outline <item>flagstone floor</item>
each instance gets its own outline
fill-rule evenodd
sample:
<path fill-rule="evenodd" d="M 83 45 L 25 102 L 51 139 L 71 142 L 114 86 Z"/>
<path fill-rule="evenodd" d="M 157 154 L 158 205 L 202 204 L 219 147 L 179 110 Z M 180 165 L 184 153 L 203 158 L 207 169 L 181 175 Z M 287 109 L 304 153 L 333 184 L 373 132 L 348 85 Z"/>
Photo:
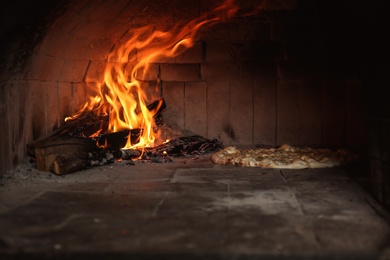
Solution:
<path fill-rule="evenodd" d="M 179 158 L 170 163 L 156 163 L 124 161 L 92 168 L 62 176 L 36 170 L 32 165 L 23 165 L 3 176 L 0 182 L 0 259 L 231 259 L 390 259 L 388 250 L 390 233 L 388 214 L 352 176 L 357 175 L 360 167 L 299 170 L 282 170 L 213 165 L 207 155 L 195 158 Z"/>

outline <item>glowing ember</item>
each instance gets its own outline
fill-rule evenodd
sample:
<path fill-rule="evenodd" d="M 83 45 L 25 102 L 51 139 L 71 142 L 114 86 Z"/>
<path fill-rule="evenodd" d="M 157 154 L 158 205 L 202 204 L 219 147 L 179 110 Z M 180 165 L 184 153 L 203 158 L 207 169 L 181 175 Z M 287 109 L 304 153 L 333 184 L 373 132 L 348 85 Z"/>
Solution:
<path fill-rule="evenodd" d="M 153 26 L 149 26 L 133 29 L 130 32 L 131 38 L 124 44 L 118 47 L 108 55 L 106 67 L 104 73 L 104 82 L 95 86 L 94 95 L 90 99 L 74 116 L 66 118 L 65 120 L 71 120 L 75 119 L 86 112 L 92 112 L 98 115 L 103 115 L 108 116 L 109 120 L 108 129 L 101 129 L 89 137 L 94 137 L 100 134 L 111 133 L 125 130 L 138 129 L 142 129 L 142 133 L 137 143 L 132 143 L 130 135 L 126 144 L 123 148 L 137 148 L 152 147 L 156 138 L 153 128 L 153 119 L 154 113 L 148 109 L 145 103 L 146 95 L 138 79 L 145 75 L 149 69 L 151 63 L 155 62 L 162 57 L 172 57 L 177 55 L 194 45 L 196 35 L 200 29 L 215 22 L 225 20 L 234 16 L 238 9 L 234 4 L 232 0 L 226 0 L 224 4 L 214 9 L 206 15 L 193 20 L 186 24 L 182 24 L 168 31 L 162 31 L 158 30 Z M 129 64 L 134 65 L 129 70 Z"/>

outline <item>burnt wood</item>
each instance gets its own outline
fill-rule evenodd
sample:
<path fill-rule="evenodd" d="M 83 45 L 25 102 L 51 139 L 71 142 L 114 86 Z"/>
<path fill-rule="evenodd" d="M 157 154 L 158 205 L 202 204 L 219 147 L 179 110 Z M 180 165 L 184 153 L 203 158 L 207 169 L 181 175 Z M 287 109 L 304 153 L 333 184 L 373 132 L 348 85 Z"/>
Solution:
<path fill-rule="evenodd" d="M 152 162 L 172 162 L 172 157 L 193 156 L 207 154 L 219 150 L 223 148 L 222 142 L 216 139 L 212 140 L 196 135 L 188 136 L 177 138 L 156 147 L 147 147 L 143 149 L 134 149 L 110 150 L 94 152 L 94 164 L 99 164 L 100 158 L 109 157 L 115 157 L 116 160 L 120 159 L 125 160 L 136 160 L 134 159 L 149 160 Z"/>
<path fill-rule="evenodd" d="M 145 148 L 143 158 L 152 158 L 158 156 L 167 156 L 165 155 L 176 157 L 183 156 L 202 155 L 211 152 L 219 150 L 223 148 L 222 142 L 216 139 L 210 140 L 201 136 L 197 135 L 193 135 L 191 136 L 187 136 L 174 139 L 164 144 L 155 147 L 149 148 Z"/>
<path fill-rule="evenodd" d="M 105 150 L 118 150 L 125 146 L 128 139 L 129 138 L 130 138 L 131 144 L 136 144 L 138 143 L 143 132 L 143 129 L 132 129 L 130 130 L 125 130 L 113 133 L 104 134 L 99 136 L 93 139 L 95 139 L 98 146 L 103 148 Z"/>
<path fill-rule="evenodd" d="M 101 129 L 103 133 L 108 129 L 108 116 L 95 115 L 92 111 L 86 111 L 74 120 L 68 120 L 61 126 L 50 133 L 26 145 L 28 155 L 33 158 L 35 157 L 35 148 L 40 147 L 49 146 L 63 142 L 65 144 L 69 142 L 90 142 L 90 138 L 94 143 L 101 145 L 108 141 L 113 141 L 112 145 L 106 147 L 110 149 L 117 149 L 130 134 L 131 142 L 133 143 L 137 143 L 142 132 L 142 129 L 135 129 L 122 131 L 118 133 L 106 133 L 98 136 L 98 137 L 91 138 L 89 137 Z M 165 110 L 166 106 L 164 99 L 160 98 L 147 106 L 148 110 L 152 112 L 153 116 L 156 118 L 161 112 Z"/>
<path fill-rule="evenodd" d="M 164 99 L 162 98 L 161 98 L 157 100 L 148 105 L 147 106 L 148 110 L 153 114 L 153 118 L 154 117 L 158 115 L 166 109 L 166 104 Z"/>

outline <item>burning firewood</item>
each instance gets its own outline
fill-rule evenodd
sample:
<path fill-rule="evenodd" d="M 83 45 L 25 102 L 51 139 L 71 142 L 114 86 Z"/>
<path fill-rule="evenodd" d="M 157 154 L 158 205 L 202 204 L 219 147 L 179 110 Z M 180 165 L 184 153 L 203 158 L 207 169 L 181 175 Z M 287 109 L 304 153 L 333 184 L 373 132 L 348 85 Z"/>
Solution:
<path fill-rule="evenodd" d="M 89 167 L 100 166 L 113 163 L 119 160 L 126 160 L 130 161 L 139 160 L 145 160 L 154 163 L 168 163 L 172 162 L 174 157 L 201 155 L 222 149 L 223 147 L 222 143 L 218 140 L 210 140 L 199 136 L 195 135 L 193 136 L 181 137 L 172 140 L 166 143 L 152 148 L 137 149 L 133 149 L 95 150 L 86 151 L 79 150 L 65 151 L 63 146 L 57 147 L 61 152 L 51 154 L 51 157 L 47 155 L 39 158 L 44 161 L 45 168 L 40 170 L 49 170 L 57 175 L 62 175 L 89 168 Z M 50 157 L 52 161 L 48 161 Z"/>
<path fill-rule="evenodd" d="M 210 140 L 197 135 L 182 137 L 177 138 L 156 147 L 148 147 L 133 149 L 123 149 L 129 140 L 131 144 L 138 144 L 143 133 L 143 129 L 137 128 L 138 129 L 124 130 L 113 133 L 107 133 L 92 137 L 87 137 L 108 124 L 108 118 L 103 116 L 96 116 L 92 114 L 86 114 L 68 122 L 48 136 L 35 141 L 27 146 L 29 155 L 35 159 L 37 168 L 44 171 L 50 171 L 58 175 L 62 175 L 77 171 L 91 167 L 113 163 L 118 160 L 126 160 L 130 161 L 139 160 L 145 160 L 155 163 L 168 163 L 173 161 L 173 157 L 197 155 L 205 154 L 223 148 L 222 143 L 217 140 Z M 166 107 L 164 99 L 160 99 L 146 106 L 156 119 Z"/>
<path fill-rule="evenodd" d="M 119 151 L 108 150 L 99 152 L 94 152 L 92 157 L 90 153 L 90 165 L 101 165 L 111 163 L 116 160 L 145 160 L 154 163 L 165 163 L 172 162 L 174 157 L 201 155 L 222 149 L 223 147 L 222 143 L 217 139 L 211 140 L 205 138 L 197 135 L 181 137 L 155 147 L 147 147 L 143 149 L 123 149 Z M 106 158 L 111 158 L 111 161 Z"/>
<path fill-rule="evenodd" d="M 88 137 L 101 130 L 107 129 L 108 125 L 108 116 L 95 115 L 91 112 L 86 112 L 73 120 L 66 121 L 63 125 L 48 135 L 41 138 L 27 145 L 27 151 L 29 156 L 35 160 L 36 166 L 39 170 L 46 171 L 50 171 L 58 175 L 62 175 L 83 169 L 90 166 L 101 165 L 114 162 L 118 157 L 117 153 L 121 147 L 125 147 L 128 137 L 133 145 L 138 143 L 143 130 L 139 129 L 124 130 L 119 132 L 102 134 L 93 138 Z M 165 102 L 162 98 L 146 106 L 156 119 L 162 111 L 166 108 Z M 86 158 L 85 153 L 89 154 Z"/>
<path fill-rule="evenodd" d="M 124 130 L 117 132 L 104 134 L 100 135 L 94 139 L 96 140 L 99 147 L 104 147 L 105 150 L 118 150 L 126 145 L 128 138 L 130 138 L 130 144 L 136 144 L 138 143 L 143 132 L 143 129 L 135 128 L 137 129 Z M 161 119 L 159 116 L 164 109 L 165 111 L 166 105 L 164 99 L 160 99 L 155 101 L 147 106 L 148 110 L 152 113 L 155 120 L 158 119 L 160 123 Z"/>
<path fill-rule="evenodd" d="M 104 134 L 92 139 L 96 140 L 96 144 L 100 147 L 105 147 L 102 149 L 107 150 L 118 150 L 126 145 L 126 143 L 129 137 L 130 137 L 131 144 L 137 144 L 139 141 L 143 130 L 141 129 L 133 129 L 129 130 L 125 130 L 113 133 L 105 134 Z"/>
<path fill-rule="evenodd" d="M 147 106 L 148 110 L 153 114 L 153 117 L 155 117 L 162 114 L 160 113 L 166 109 L 166 104 L 163 98 L 161 98 L 153 102 Z"/>

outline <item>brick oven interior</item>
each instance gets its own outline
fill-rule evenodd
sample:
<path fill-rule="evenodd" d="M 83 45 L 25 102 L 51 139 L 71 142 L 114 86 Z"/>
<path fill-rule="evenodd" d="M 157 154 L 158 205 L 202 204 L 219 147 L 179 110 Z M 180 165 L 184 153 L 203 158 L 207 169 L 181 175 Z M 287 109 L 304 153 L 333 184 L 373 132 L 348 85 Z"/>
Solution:
<path fill-rule="evenodd" d="M 162 115 L 164 121 L 183 135 L 195 134 L 206 138 L 219 140 L 226 146 L 246 147 L 291 145 L 350 149 L 362 159 L 356 164 L 328 169 L 298 170 L 279 170 L 212 165 L 208 155 L 192 158 L 179 158 L 165 164 L 119 162 L 60 176 L 36 169 L 26 152 L 28 144 L 55 131 L 89 99 L 91 87 L 104 80 L 104 70 L 110 53 L 129 39 L 137 27 L 150 26 L 149 34 L 158 30 L 174 33 L 192 20 L 210 13 L 224 1 L 141 1 L 123 0 L 117 1 L 67 0 L 50 3 L 16 0 L 3 10 L 1 34 L 1 97 L 0 192 L 0 255 L 7 259 L 39 257 L 58 258 L 91 256 L 102 259 L 118 257 L 183 259 L 181 257 L 206 259 L 257 258 L 322 258 L 370 259 L 389 256 L 388 207 L 390 203 L 389 160 L 389 96 L 384 89 L 390 69 L 388 62 L 389 42 L 385 36 L 389 9 L 385 1 L 355 1 L 261 0 L 235 1 L 240 9 L 234 17 L 220 11 L 220 19 L 199 30 L 194 39 L 194 45 L 176 56 L 153 60 L 148 71 L 137 76 L 146 94 L 146 103 L 163 97 L 167 106 Z M 130 53 L 129 60 L 136 59 L 138 53 Z"/>

